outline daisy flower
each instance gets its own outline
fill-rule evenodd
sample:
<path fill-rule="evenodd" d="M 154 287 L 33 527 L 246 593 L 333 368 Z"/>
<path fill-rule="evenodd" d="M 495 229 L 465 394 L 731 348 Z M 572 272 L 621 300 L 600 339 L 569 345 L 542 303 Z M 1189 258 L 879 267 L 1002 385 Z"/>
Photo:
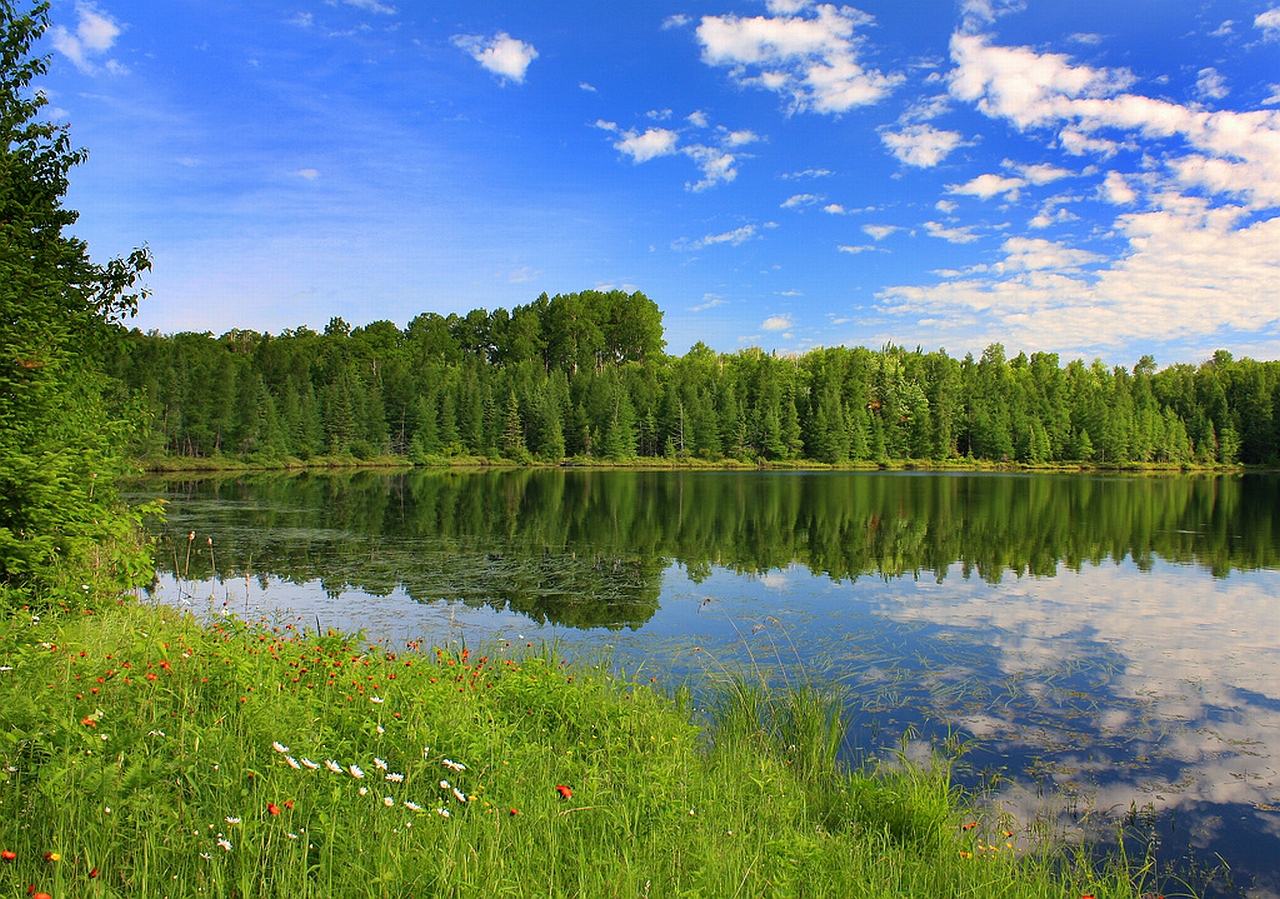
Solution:
<path fill-rule="evenodd" d="M 344 773 L 344 770 L 341 765 L 334 760 L 330 759 L 325 762 L 326 767 L 333 773 Z"/>
<path fill-rule="evenodd" d="M 273 741 L 272 747 L 276 751 L 282 754 L 286 754 L 290 751 L 289 747 L 285 746 L 277 741 Z"/>

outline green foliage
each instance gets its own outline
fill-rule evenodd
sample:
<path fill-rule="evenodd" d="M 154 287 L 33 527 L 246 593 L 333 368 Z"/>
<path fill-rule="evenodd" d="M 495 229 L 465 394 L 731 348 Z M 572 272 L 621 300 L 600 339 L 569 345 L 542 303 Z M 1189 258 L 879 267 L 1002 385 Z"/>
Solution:
<path fill-rule="evenodd" d="M 120 508 L 113 480 L 122 468 L 122 449 L 134 436 L 129 423 L 143 414 L 131 401 L 118 401 L 101 365 L 118 333 L 118 321 L 134 313 L 139 297 L 138 278 L 151 264 L 144 249 L 101 266 L 91 261 L 84 243 L 62 233 L 78 216 L 62 206 L 69 170 L 84 158 L 84 152 L 71 148 L 66 128 L 40 119 L 44 96 L 32 88 L 32 80 L 45 71 L 47 59 L 29 56 L 31 45 L 48 26 L 47 3 L 22 14 L 8 2 L 0 3 L 0 606 L 68 600 L 133 586 L 148 575 L 147 553 L 134 533 L 136 517 Z"/>
<path fill-rule="evenodd" d="M 1025 826 L 1004 836 L 1004 823 L 978 817 L 948 782 L 946 765 L 896 765 L 851 772 L 836 764 L 826 749 L 802 750 L 841 730 L 818 695 L 762 695 L 698 727 L 680 696 L 674 701 L 652 685 L 607 676 L 596 667 L 567 664 L 549 647 L 495 645 L 485 655 L 460 647 L 402 654 L 335 634 L 304 636 L 294 629 L 222 620 L 204 628 L 170 610 L 126 605 L 102 615 L 35 625 L 11 617 L 0 622 L 0 884 L 5 895 L 362 897 L 367 896 L 900 896 L 1127 897 L 1154 885 L 1120 858 L 1095 866 Z"/>

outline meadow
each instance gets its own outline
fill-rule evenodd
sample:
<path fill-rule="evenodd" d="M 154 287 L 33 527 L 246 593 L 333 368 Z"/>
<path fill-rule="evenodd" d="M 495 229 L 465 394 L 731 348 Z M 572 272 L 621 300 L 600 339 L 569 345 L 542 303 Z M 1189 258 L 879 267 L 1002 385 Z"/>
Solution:
<path fill-rule="evenodd" d="M 719 897 L 775 896 L 1032 897 L 1154 897 L 1151 863 L 1066 844 L 1032 824 L 993 819 L 950 782 L 947 760 L 870 759 L 854 771 L 840 763 L 840 700 L 810 685 L 768 690 L 749 671 L 691 690 L 669 691 L 651 679 L 559 657 L 553 646 L 504 643 L 483 647 L 371 646 L 357 636 L 302 631 L 296 623 L 201 622 L 172 608 L 127 600 L 99 611 L 9 612 L 0 626 L 0 894 L 60 897 L 448 896 Z"/>

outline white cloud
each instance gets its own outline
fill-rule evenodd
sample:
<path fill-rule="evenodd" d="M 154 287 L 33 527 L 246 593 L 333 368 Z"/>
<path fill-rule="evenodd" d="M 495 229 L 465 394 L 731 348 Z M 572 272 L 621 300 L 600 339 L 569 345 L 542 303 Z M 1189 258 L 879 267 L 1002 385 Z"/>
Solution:
<path fill-rule="evenodd" d="M 110 49 L 121 32 L 121 26 L 107 13 L 91 2 L 80 2 L 75 5 L 78 19 L 75 33 L 70 32 L 63 25 L 56 25 L 51 29 L 50 34 L 54 48 L 70 59 L 79 70 L 87 74 L 94 74 L 98 71 L 94 59 Z M 111 74 L 127 74 L 128 69 L 114 60 L 109 60 L 106 65 Z"/>
<path fill-rule="evenodd" d="M 675 14 L 664 19 L 661 26 L 663 30 L 683 27 L 691 21 L 687 15 L 681 14 Z"/>
<path fill-rule="evenodd" d="M 794 326 L 794 322 L 790 315 L 786 314 L 781 314 L 768 317 L 760 326 L 762 330 L 774 332 L 779 331 L 784 331 Z"/>
<path fill-rule="evenodd" d="M 686 183 L 686 190 L 700 192 L 716 185 L 733 181 L 738 174 L 736 166 L 738 154 L 726 151 L 760 140 L 759 136 L 749 130 L 732 131 L 719 127 L 712 139 L 719 141 L 719 146 L 697 143 L 680 146 L 680 132 L 668 128 L 654 127 L 641 132 L 635 129 L 620 131 L 616 123 L 601 119 L 596 121 L 595 127 L 621 135 L 613 146 L 637 164 L 659 157 L 680 154 L 692 159 L 702 172 L 701 180 Z M 649 112 L 646 117 L 666 120 L 672 115 L 669 109 Z M 706 126 L 706 118 L 700 113 L 694 113 L 701 118 L 701 125 Z"/>
<path fill-rule="evenodd" d="M 1038 230 L 1047 228 L 1053 225 L 1078 220 L 1079 216 L 1075 215 L 1065 208 L 1052 205 L 1047 203 L 1035 216 L 1028 221 L 1028 226 Z"/>
<path fill-rule="evenodd" d="M 936 222 L 928 221 L 923 224 L 929 236 L 936 237 L 957 244 L 966 244 L 974 242 L 980 239 L 980 235 L 973 233 L 976 226 L 966 226 L 950 228 Z"/>
<path fill-rule="evenodd" d="M 989 117 L 1007 119 L 1020 129 L 1060 128 L 1059 138 L 1068 152 L 1100 150 L 1104 155 L 1116 145 L 1096 142 L 1095 131 L 1118 130 L 1150 141 L 1180 139 L 1187 145 L 1180 157 L 1177 147 L 1165 155 L 1167 169 L 1180 187 L 1245 198 L 1255 209 L 1280 205 L 1280 111 L 1210 111 L 1122 92 L 1133 80 L 1126 72 L 1071 65 L 1067 57 L 1056 54 L 1038 54 L 1027 48 L 992 47 L 980 36 L 956 34 L 952 40 L 952 55 L 957 65 L 951 80 L 953 96 L 973 103 Z"/>
<path fill-rule="evenodd" d="M 686 188 L 693 192 L 700 192 L 717 184 L 731 182 L 737 177 L 736 157 L 720 149 L 699 144 L 695 144 L 681 148 L 681 152 L 693 159 L 701 168 L 703 175 L 702 179 L 693 183 L 686 183 Z"/>
<path fill-rule="evenodd" d="M 935 203 L 935 208 L 947 215 L 953 214 L 958 209 L 958 204 L 953 201 L 946 200 L 940 200 Z"/>
<path fill-rule="evenodd" d="M 754 132 L 750 130 L 739 130 L 735 131 L 726 132 L 722 139 L 723 145 L 727 147 L 735 147 L 742 146 L 759 141 L 760 137 Z"/>
<path fill-rule="evenodd" d="M 702 238 L 691 241 L 684 239 L 679 240 L 672 244 L 674 250 L 699 250 L 711 246 L 727 243 L 733 246 L 737 246 L 756 237 L 757 230 L 755 225 L 748 224 L 728 232 L 707 235 Z"/>
<path fill-rule="evenodd" d="M 1064 102 L 1109 96 L 1133 83 L 1133 75 L 1124 70 L 1109 70 L 1071 65 L 1065 54 L 1039 54 L 1028 48 L 991 46 L 983 35 L 954 34 L 951 41 L 951 56 L 956 65 L 950 76 L 951 94 L 958 99 L 974 103 L 987 116 L 1008 118 L 1021 129 L 1045 124 L 1061 117 Z"/>
<path fill-rule="evenodd" d="M 673 111 L 668 108 L 667 109 L 657 110 L 650 110 L 646 113 L 646 117 L 652 120 L 659 121 L 667 121 L 673 116 Z"/>
<path fill-rule="evenodd" d="M 1003 164 L 1007 168 L 1013 170 L 1029 184 L 1038 186 L 1042 186 L 1064 178 L 1071 177 L 1074 173 L 1069 170 L 1046 163 L 1038 164 L 1020 164 L 1006 159 Z"/>
<path fill-rule="evenodd" d="M 620 140 L 614 143 L 613 147 L 631 158 L 634 163 L 639 164 L 655 158 L 675 154 L 678 140 L 677 133 L 668 129 L 660 128 L 651 128 L 642 133 L 634 131 L 623 132 Z"/>
<path fill-rule="evenodd" d="M 834 215 L 843 215 L 847 213 L 845 207 L 840 204 L 832 203 L 823 207 L 823 212 Z"/>
<path fill-rule="evenodd" d="M 1269 40 L 1280 38 L 1280 7 L 1273 7 L 1257 15 L 1254 20 L 1254 26 L 1262 30 L 1264 34 L 1264 38 Z"/>
<path fill-rule="evenodd" d="M 689 311 L 694 312 L 700 312 L 712 308 L 724 305 L 727 301 L 720 296 L 708 293 L 703 296 L 704 303 L 691 307 Z"/>
<path fill-rule="evenodd" d="M 1128 184 L 1124 176 L 1118 172 L 1113 170 L 1108 172 L 1102 185 L 1099 186 L 1098 194 L 1100 198 L 1114 205 L 1127 205 L 1136 201 L 1137 193 Z"/>
<path fill-rule="evenodd" d="M 695 127 L 704 128 L 708 127 L 709 122 L 705 113 L 698 109 L 686 117 L 686 121 Z"/>
<path fill-rule="evenodd" d="M 585 92 L 598 93 L 597 88 L 587 82 L 584 81 L 579 83 L 579 88 Z"/>
<path fill-rule="evenodd" d="M 992 268 L 994 272 L 1051 270 L 1058 271 L 1074 271 L 1084 265 L 1100 261 L 1104 258 L 1091 252 L 1068 247 L 1060 243 L 1037 238 L 1012 237 L 1006 240 L 1001 249 L 1007 253 L 1006 259 Z"/>
<path fill-rule="evenodd" d="M 805 170 L 789 173 L 785 173 L 780 177 L 784 180 L 793 180 L 807 178 L 829 177 L 835 173 L 831 170 L 823 168 L 811 168 Z"/>
<path fill-rule="evenodd" d="M 862 226 L 862 231 L 878 242 L 900 230 L 899 226 L 887 225 L 867 224 Z"/>
<path fill-rule="evenodd" d="M 509 80 L 522 84 L 529 64 L 540 55 L 532 45 L 511 37 L 505 32 L 500 32 L 491 37 L 476 35 L 455 35 L 451 40 L 453 44 L 466 52 L 483 67 L 498 76 L 504 83 Z"/>
<path fill-rule="evenodd" d="M 814 194 L 808 193 L 791 196 L 780 204 L 781 208 L 786 208 L 793 209 L 814 204 L 821 202 L 822 198 Z"/>
<path fill-rule="evenodd" d="M 977 176 L 964 184 L 947 186 L 947 193 L 955 195 L 970 195 L 986 200 L 1003 195 L 1009 200 L 1016 201 L 1022 188 L 1026 187 L 1028 182 L 1021 177 L 1010 177 L 989 173 Z"/>
<path fill-rule="evenodd" d="M 960 6 L 965 27 L 970 29 L 994 23 L 999 16 L 1022 11 L 1025 7 L 1023 0 L 962 0 Z"/>
<path fill-rule="evenodd" d="M 704 16 L 695 32 L 703 48 L 702 60 L 708 65 L 727 67 L 736 83 L 772 91 L 786 97 L 789 110 L 838 114 L 880 100 L 905 79 L 899 74 L 887 75 L 863 68 L 858 61 L 862 38 L 855 31 L 872 23 L 872 18 L 852 7 L 813 3 L 809 0 L 768 0 L 769 16 L 741 17 L 736 15 Z"/>
<path fill-rule="evenodd" d="M 1168 195 L 1162 208 L 1119 216 L 1115 227 L 1129 243 L 1124 254 L 1093 272 L 1076 271 L 1079 266 L 1101 262 L 1094 254 L 1056 244 L 1011 239 L 1005 243 L 1006 260 L 986 271 L 931 286 L 891 287 L 877 295 L 893 311 L 939 319 L 977 319 L 991 337 L 1030 349 L 1066 351 L 1073 347 L 1119 346 L 1130 341 L 1192 342 L 1199 347 L 1220 333 L 1251 332 L 1280 343 L 1280 307 L 1256 299 L 1280 295 L 1280 263 L 1274 248 L 1280 245 L 1280 216 L 1247 224 L 1247 211 L 1240 207 L 1213 208 L 1206 199 Z"/>
<path fill-rule="evenodd" d="M 307 180 L 314 180 L 319 177 L 319 171 L 314 168 L 304 168 L 297 171 L 296 174 Z"/>
<path fill-rule="evenodd" d="M 872 245 L 839 245 L 837 251 L 856 255 L 863 252 L 872 251 L 878 249 Z"/>
<path fill-rule="evenodd" d="M 958 132 L 936 129 L 927 123 L 903 126 L 900 131 L 881 131 L 881 142 L 904 164 L 922 168 L 937 166 L 953 150 L 962 144 L 962 137 Z"/>
<path fill-rule="evenodd" d="M 395 14 L 397 11 L 395 7 L 383 3 L 378 0 L 344 0 L 345 4 L 361 9 L 378 14 Z"/>
<path fill-rule="evenodd" d="M 1210 100 L 1219 100 L 1225 98 L 1231 92 L 1226 85 L 1225 79 L 1215 68 L 1207 67 L 1199 70 L 1196 85 L 1196 93 L 1201 99 Z"/>

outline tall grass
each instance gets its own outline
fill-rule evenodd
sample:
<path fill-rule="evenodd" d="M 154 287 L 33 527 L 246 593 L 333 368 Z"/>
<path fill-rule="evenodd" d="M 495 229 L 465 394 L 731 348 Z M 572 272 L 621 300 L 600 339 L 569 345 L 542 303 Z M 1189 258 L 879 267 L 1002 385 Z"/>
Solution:
<path fill-rule="evenodd" d="M 841 726 L 833 698 L 807 688 L 776 692 L 741 681 L 713 706 L 709 726 L 696 725 L 687 703 L 656 688 L 569 664 L 545 646 L 499 644 L 480 654 L 470 649 L 389 651 L 347 637 L 224 620 L 205 626 L 173 610 L 126 604 L 104 613 L 38 622 L 19 615 L 0 625 L 0 896 L 44 892 L 56 897 L 174 896 L 739 897 L 790 896 L 1023 897 L 1138 896 L 1144 885 L 1120 862 L 1098 868 L 1036 837 L 977 822 L 940 763 L 846 772 L 837 763 Z"/>

